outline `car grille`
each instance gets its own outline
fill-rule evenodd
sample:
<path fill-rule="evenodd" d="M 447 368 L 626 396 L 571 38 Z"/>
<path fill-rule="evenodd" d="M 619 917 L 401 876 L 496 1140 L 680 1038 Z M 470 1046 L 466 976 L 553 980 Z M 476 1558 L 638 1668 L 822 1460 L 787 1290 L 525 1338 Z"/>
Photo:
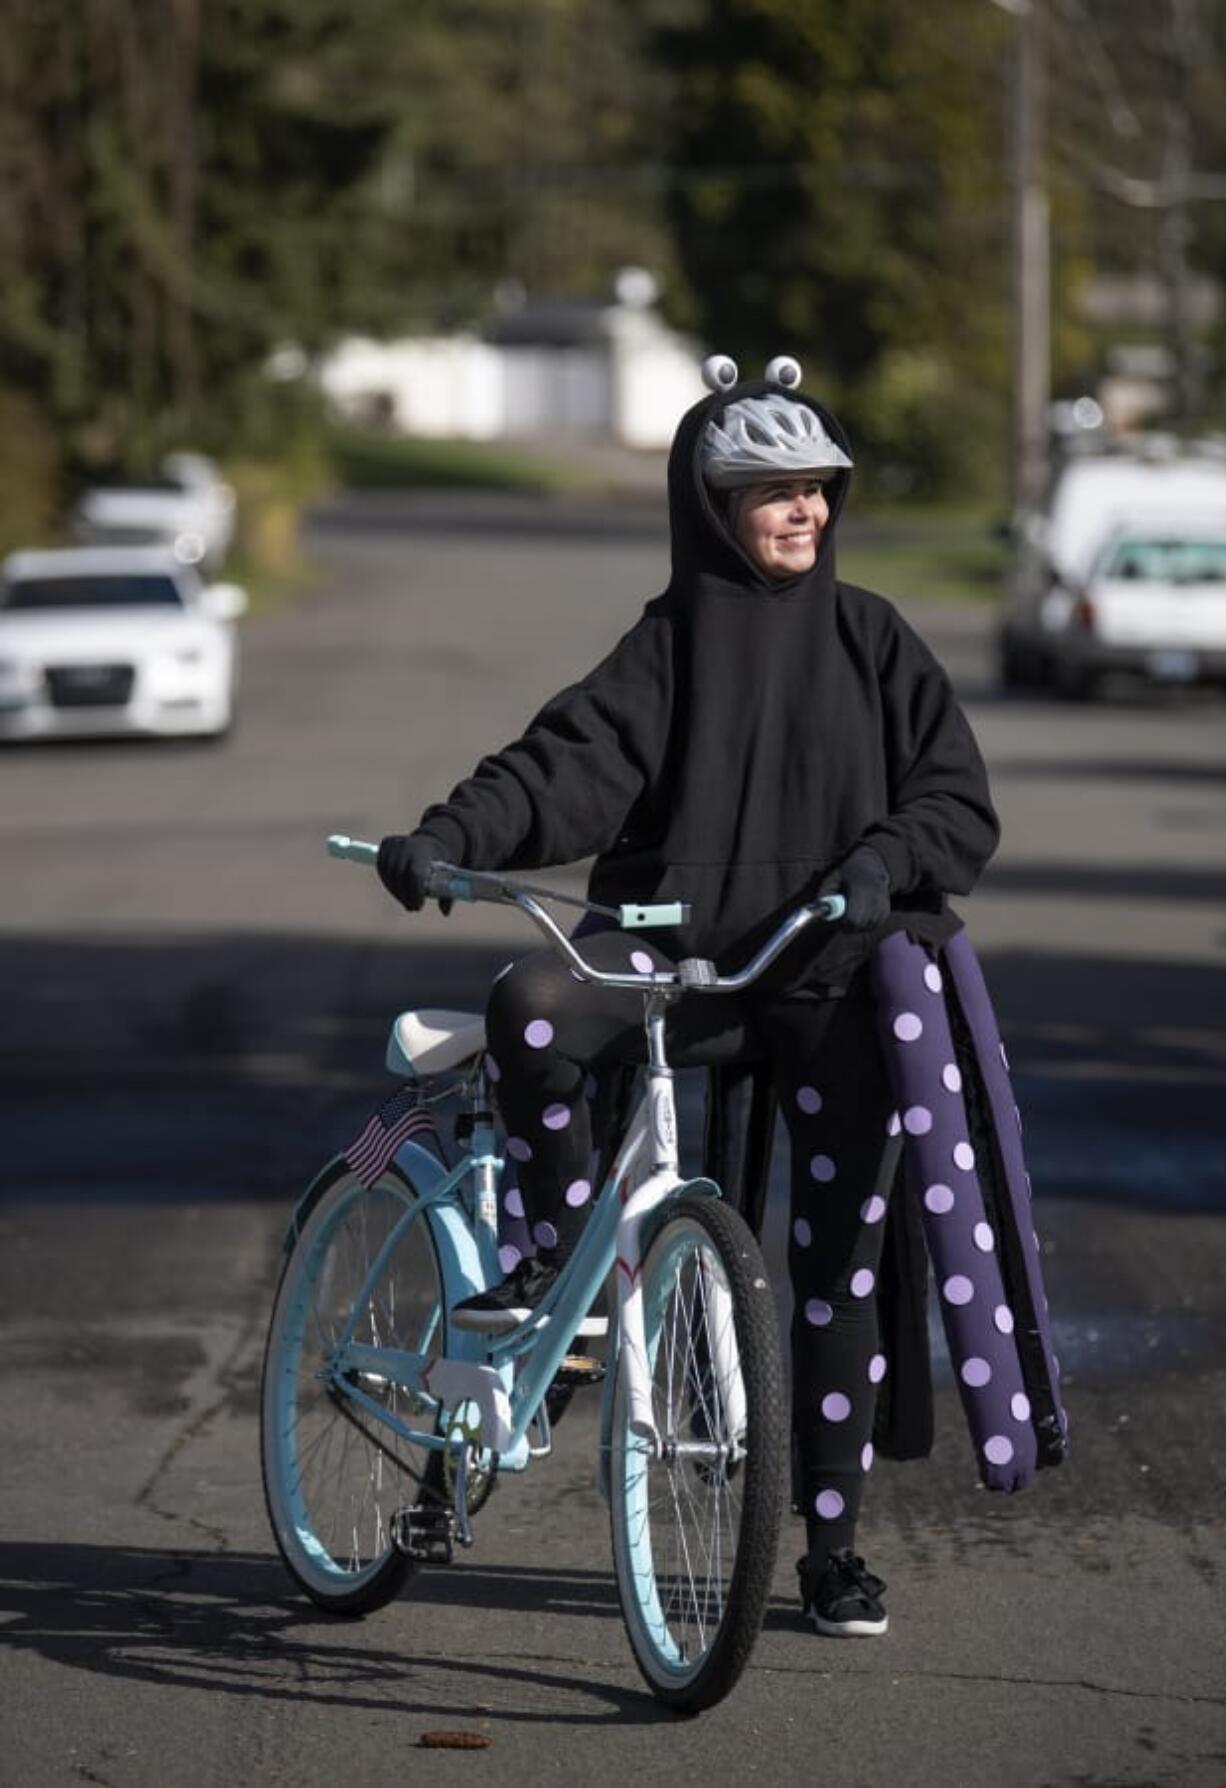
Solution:
<path fill-rule="evenodd" d="M 91 664 L 74 666 L 48 667 L 46 676 L 49 698 L 53 707 L 71 708 L 127 705 L 132 693 L 135 672 L 132 665 Z"/>

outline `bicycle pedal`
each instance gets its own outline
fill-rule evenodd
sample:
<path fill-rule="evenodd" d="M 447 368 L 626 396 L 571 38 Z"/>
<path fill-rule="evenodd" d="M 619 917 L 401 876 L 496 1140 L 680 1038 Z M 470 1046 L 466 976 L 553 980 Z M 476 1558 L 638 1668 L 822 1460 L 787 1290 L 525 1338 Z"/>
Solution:
<path fill-rule="evenodd" d="M 393 1543 L 397 1550 L 409 1558 L 420 1563 L 449 1564 L 453 1561 L 456 1530 L 456 1519 L 452 1509 L 441 1506 L 417 1506 L 400 1510 L 393 1516 L 390 1530 Z"/>
<path fill-rule="evenodd" d="M 603 1361 L 588 1355 L 572 1354 L 564 1358 L 555 1378 L 555 1383 L 570 1386 L 590 1385 L 600 1383 L 606 1375 L 606 1365 Z"/>

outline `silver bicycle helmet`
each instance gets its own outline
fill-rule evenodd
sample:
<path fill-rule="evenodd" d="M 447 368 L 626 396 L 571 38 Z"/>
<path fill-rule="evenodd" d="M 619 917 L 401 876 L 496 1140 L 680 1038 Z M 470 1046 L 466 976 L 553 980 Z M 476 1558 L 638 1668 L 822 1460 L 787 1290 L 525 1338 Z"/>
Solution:
<path fill-rule="evenodd" d="M 779 392 L 741 400 L 730 404 L 720 420 L 707 423 L 700 450 L 701 471 L 706 482 L 717 490 L 733 490 L 765 481 L 774 476 L 802 476 L 809 473 L 826 479 L 853 465 L 851 458 L 832 440 L 815 411 Z"/>

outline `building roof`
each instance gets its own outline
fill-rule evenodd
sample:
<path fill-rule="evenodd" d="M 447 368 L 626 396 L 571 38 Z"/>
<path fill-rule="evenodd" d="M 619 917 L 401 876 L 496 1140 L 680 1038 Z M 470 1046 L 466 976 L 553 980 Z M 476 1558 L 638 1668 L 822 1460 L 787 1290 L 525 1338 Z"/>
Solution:
<path fill-rule="evenodd" d="M 609 316 L 614 307 L 603 300 L 533 300 L 506 311 L 491 321 L 482 331 L 483 340 L 494 345 L 551 348 L 593 347 L 606 344 L 609 334 Z"/>

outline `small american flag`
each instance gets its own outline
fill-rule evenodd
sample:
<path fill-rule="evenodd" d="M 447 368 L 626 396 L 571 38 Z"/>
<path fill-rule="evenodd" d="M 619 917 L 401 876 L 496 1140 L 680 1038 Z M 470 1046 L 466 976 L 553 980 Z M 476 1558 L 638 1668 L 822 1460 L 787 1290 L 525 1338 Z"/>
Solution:
<path fill-rule="evenodd" d="M 343 1157 L 357 1178 L 368 1188 L 374 1185 L 403 1142 L 415 1135 L 425 1135 L 437 1146 L 437 1129 L 429 1111 L 421 1107 L 416 1089 L 404 1086 L 391 1095 L 370 1118 L 360 1133 L 343 1153 Z"/>

